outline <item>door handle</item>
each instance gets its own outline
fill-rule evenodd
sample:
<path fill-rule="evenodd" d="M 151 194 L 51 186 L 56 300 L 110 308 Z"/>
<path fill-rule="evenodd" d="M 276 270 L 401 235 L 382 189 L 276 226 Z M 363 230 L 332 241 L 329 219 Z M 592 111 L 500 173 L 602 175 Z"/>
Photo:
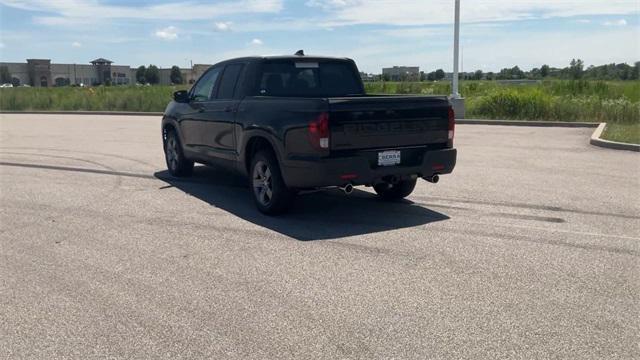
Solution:
<path fill-rule="evenodd" d="M 204 107 L 199 107 L 198 110 L 199 113 L 203 113 L 205 111 Z"/>
<path fill-rule="evenodd" d="M 228 106 L 224 108 L 224 112 L 232 112 L 234 111 L 234 107 L 232 106 Z"/>

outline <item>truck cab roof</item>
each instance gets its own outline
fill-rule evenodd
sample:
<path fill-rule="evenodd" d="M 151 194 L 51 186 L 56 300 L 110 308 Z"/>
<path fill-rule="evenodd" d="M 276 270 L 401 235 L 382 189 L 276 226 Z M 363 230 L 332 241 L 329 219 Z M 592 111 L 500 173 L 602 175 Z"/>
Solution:
<path fill-rule="evenodd" d="M 344 57 L 334 57 L 314 55 L 269 55 L 267 56 L 251 56 L 234 58 L 222 61 L 214 65 L 236 62 L 253 62 L 269 60 L 288 60 L 311 61 L 353 61 L 352 59 Z"/>

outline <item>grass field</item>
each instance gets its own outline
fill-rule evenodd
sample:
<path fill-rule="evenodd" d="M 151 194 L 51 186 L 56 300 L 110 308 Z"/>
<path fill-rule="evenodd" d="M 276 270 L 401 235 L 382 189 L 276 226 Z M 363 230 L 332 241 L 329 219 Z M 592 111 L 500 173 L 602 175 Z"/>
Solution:
<path fill-rule="evenodd" d="M 620 142 L 640 144 L 640 126 L 637 124 L 630 124 L 608 123 L 602 136 L 602 137 L 606 139 Z"/>
<path fill-rule="evenodd" d="M 467 118 L 565 121 L 606 122 L 610 125 L 604 136 L 610 140 L 640 143 L 640 82 L 590 81 L 568 81 L 552 80 L 534 84 L 506 85 L 491 81 L 462 81 L 460 91 L 466 99 Z M 78 88 L 72 87 L 50 88 L 0 88 L 0 109 L 17 111 L 40 110 L 95 110 L 118 111 L 163 111 L 173 92 L 186 86 L 116 86 L 110 87 Z M 367 93 L 443 95 L 451 92 L 449 82 L 377 82 L 365 84 Z"/>
<path fill-rule="evenodd" d="M 110 111 L 128 111 L 151 112 L 163 111 L 170 100 L 173 91 L 187 87 L 157 86 L 116 86 L 108 87 L 101 86 L 88 88 L 74 87 L 34 88 L 0 88 L 0 109 L 5 110 L 25 111 L 32 110 L 47 110 L 52 111 L 63 110 Z"/>

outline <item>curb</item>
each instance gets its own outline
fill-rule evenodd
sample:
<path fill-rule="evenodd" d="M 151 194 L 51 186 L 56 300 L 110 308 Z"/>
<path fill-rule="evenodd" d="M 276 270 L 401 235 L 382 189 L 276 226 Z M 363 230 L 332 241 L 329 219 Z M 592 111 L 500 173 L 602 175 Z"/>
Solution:
<path fill-rule="evenodd" d="M 588 128 L 596 128 L 600 123 L 584 122 L 568 122 L 546 121 L 534 121 L 512 120 L 496 120 L 474 119 L 456 119 L 456 124 L 486 125 L 520 126 L 554 127 Z"/>
<path fill-rule="evenodd" d="M 591 136 L 590 140 L 590 144 L 596 146 L 610 149 L 631 151 L 640 152 L 640 144 L 634 144 L 618 142 L 606 140 L 602 139 L 601 136 L 605 129 L 607 124 L 601 122 Z"/>
<path fill-rule="evenodd" d="M 457 124 L 497 125 L 510 126 L 528 126 L 551 127 L 576 127 L 593 128 L 597 127 L 600 123 L 582 122 L 565 122 L 543 121 L 504 120 L 469 119 L 456 119 Z M 0 111 L 0 114 L 27 114 L 78 115 L 114 115 L 137 116 L 162 116 L 163 112 L 137 112 L 115 111 Z"/>
<path fill-rule="evenodd" d="M 141 116 L 161 116 L 164 114 L 161 112 L 138 112 L 116 111 L 0 111 L 0 114 L 23 114 L 62 115 L 108 115 Z"/>

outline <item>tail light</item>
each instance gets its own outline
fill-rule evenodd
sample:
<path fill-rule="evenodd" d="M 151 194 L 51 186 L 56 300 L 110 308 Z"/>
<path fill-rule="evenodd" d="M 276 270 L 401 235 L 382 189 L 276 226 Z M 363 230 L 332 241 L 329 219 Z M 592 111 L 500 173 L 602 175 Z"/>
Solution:
<path fill-rule="evenodd" d="M 312 146 L 317 149 L 329 149 L 329 116 L 327 112 L 323 112 L 314 120 L 310 122 L 308 130 L 309 134 L 309 139 Z"/>
<path fill-rule="evenodd" d="M 449 105 L 448 112 L 448 139 L 451 143 L 452 142 L 454 138 L 455 128 L 455 114 L 453 108 Z"/>

